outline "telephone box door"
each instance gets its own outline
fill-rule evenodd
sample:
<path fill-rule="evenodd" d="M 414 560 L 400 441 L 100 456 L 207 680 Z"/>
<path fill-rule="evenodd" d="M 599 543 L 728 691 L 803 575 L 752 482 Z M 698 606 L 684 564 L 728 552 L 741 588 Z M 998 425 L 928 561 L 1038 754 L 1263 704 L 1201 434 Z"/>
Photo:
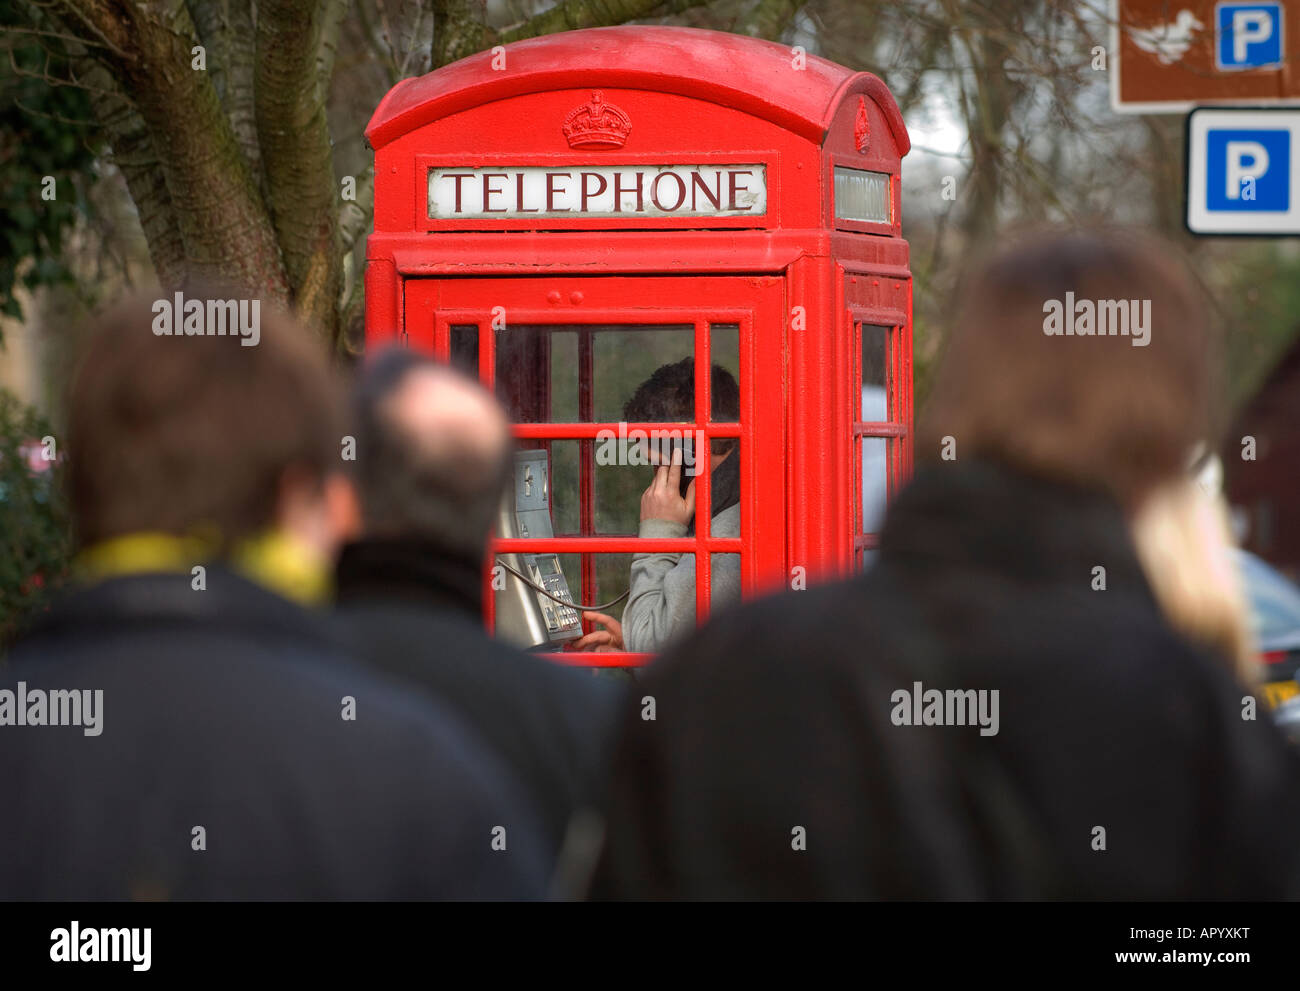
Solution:
<path fill-rule="evenodd" d="M 774 275 L 722 277 L 429 278 L 408 280 L 405 287 L 406 345 L 438 356 L 478 378 L 496 393 L 509 411 L 520 447 L 544 450 L 552 533 L 496 541 L 496 554 L 537 554 L 556 555 L 573 603 L 601 606 L 627 590 L 632 554 L 646 547 L 638 537 L 640 495 L 653 476 L 637 434 L 680 435 L 695 444 L 696 524 L 678 549 L 696 554 L 697 622 L 715 606 L 710 577 L 724 554 L 738 555 L 744 592 L 785 582 L 784 373 L 786 349 L 782 277 Z M 689 360 L 694 370 L 694 412 L 674 419 L 627 422 L 623 406 L 658 369 Z M 701 506 L 713 505 L 704 452 L 720 450 L 739 458 L 740 538 L 712 535 Z M 739 409 L 721 409 L 712 393 L 710 363 L 733 377 L 739 388 Z M 620 605 L 604 610 L 618 617 Z"/>

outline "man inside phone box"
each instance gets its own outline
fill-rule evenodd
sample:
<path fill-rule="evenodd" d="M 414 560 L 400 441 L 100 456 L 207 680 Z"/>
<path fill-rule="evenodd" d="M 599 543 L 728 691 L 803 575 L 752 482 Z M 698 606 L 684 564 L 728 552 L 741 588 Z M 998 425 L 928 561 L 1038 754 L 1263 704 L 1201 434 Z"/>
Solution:
<path fill-rule="evenodd" d="M 604 647 L 639 652 L 657 652 L 696 627 L 695 555 L 667 552 L 635 554 L 631 565 L 630 592 L 621 623 L 604 613 L 588 612 L 583 615 L 603 627 L 574 643 L 577 649 Z M 693 534 L 696 503 L 695 475 L 706 466 L 710 474 L 712 511 L 709 533 L 715 537 L 740 537 L 740 483 L 737 441 L 725 438 L 712 440 L 706 461 L 695 450 L 650 448 L 649 459 L 655 466 L 653 480 L 641 497 L 639 536 L 643 538 L 679 538 Z M 694 359 L 663 365 L 638 387 L 622 412 L 627 422 L 681 422 L 695 419 Z M 713 560 L 710 603 L 712 611 L 739 601 L 741 588 L 739 555 L 719 553 Z M 739 387 L 731 373 L 715 363 L 710 384 L 713 421 L 739 420 Z"/>

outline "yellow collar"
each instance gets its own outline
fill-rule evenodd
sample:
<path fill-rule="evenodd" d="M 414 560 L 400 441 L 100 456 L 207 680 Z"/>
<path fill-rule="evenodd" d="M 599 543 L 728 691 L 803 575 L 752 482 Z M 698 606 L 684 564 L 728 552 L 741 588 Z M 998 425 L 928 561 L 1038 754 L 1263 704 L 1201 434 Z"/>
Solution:
<path fill-rule="evenodd" d="M 310 547 L 282 531 L 272 530 L 236 544 L 228 556 L 231 567 L 253 582 L 303 605 L 317 605 L 327 600 L 332 589 L 329 564 Z M 215 557 L 216 540 L 196 536 L 183 537 L 161 532 L 138 532 L 111 538 L 87 548 L 78 555 L 74 565 L 77 576 L 83 581 L 94 582 L 125 575 L 149 573 L 188 573 L 197 565 L 208 563 Z"/>
<path fill-rule="evenodd" d="M 273 530 L 235 545 L 230 557 L 230 564 L 245 577 L 305 606 L 319 605 L 328 601 L 332 593 L 332 573 L 329 562 L 312 547 L 280 530 Z"/>
<path fill-rule="evenodd" d="M 161 532 L 135 532 L 104 540 L 82 550 L 75 559 L 74 568 L 78 578 L 90 582 L 131 574 L 152 573 L 189 572 L 194 565 L 210 559 L 215 548 L 214 541 L 195 536 L 183 537 Z"/>

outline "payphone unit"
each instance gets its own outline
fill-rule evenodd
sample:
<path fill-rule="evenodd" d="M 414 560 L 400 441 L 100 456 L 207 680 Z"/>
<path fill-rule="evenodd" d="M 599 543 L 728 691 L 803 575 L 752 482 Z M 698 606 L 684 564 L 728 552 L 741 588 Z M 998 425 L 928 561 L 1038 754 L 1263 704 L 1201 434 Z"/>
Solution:
<path fill-rule="evenodd" d="M 506 566 L 506 574 L 496 591 L 497 634 L 522 647 L 535 647 L 568 643 L 582 636 L 581 622 L 557 555 L 553 553 L 518 553 L 501 555 L 499 562 Z M 553 538 L 547 450 L 533 449 L 517 451 L 514 457 L 513 479 L 504 496 L 498 527 L 499 537 Z"/>

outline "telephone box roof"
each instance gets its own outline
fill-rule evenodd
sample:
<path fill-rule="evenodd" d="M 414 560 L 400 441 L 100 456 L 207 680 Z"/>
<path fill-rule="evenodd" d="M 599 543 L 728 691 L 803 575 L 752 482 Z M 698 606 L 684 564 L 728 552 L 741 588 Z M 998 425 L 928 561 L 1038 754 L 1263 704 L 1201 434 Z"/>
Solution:
<path fill-rule="evenodd" d="M 622 26 L 562 32 L 506 45 L 508 70 L 491 70 L 491 52 L 475 54 L 420 77 L 401 81 L 383 98 L 366 129 L 366 136 L 375 150 L 430 122 L 489 102 L 528 93 L 602 86 L 674 93 L 728 106 L 767 120 L 820 144 L 840 103 L 853 92 L 867 95 L 882 109 L 901 157 L 911 147 L 898 106 L 883 82 L 870 73 L 856 72 L 809 54 L 803 69 L 794 69 L 792 48 L 752 37 L 691 28 L 656 26 Z"/>

